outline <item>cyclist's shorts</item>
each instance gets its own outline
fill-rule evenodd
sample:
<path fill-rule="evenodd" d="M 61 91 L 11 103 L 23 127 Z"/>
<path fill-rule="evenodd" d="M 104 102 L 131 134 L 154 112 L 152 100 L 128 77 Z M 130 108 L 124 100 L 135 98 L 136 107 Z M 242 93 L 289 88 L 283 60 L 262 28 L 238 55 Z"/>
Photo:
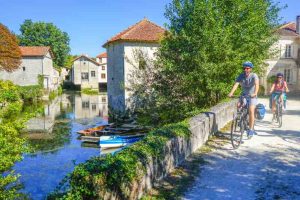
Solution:
<path fill-rule="evenodd" d="M 281 93 L 279 93 L 273 92 L 272 95 L 272 99 L 276 101 L 279 97 Z M 283 95 L 283 100 L 286 100 L 286 93 L 282 93 Z"/>
<path fill-rule="evenodd" d="M 277 101 L 281 93 L 282 92 L 279 93 L 273 92 L 270 99 L 269 106 L 270 110 L 272 107 L 272 100 Z M 287 98 L 286 93 L 282 93 L 283 95 L 284 105 L 283 103 L 284 107 L 285 109 L 286 107 L 286 100 Z"/>
<path fill-rule="evenodd" d="M 248 102 L 250 106 L 254 105 L 255 107 L 258 103 L 257 97 L 253 97 L 248 99 L 247 100 L 247 104 Z M 241 102 L 241 99 L 240 100 L 240 101 L 242 104 L 243 102 Z"/>

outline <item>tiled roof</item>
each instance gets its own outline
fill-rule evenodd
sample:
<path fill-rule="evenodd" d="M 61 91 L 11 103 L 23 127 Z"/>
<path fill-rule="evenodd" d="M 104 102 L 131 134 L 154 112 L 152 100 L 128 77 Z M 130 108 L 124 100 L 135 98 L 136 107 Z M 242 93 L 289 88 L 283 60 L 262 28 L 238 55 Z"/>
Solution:
<path fill-rule="evenodd" d="M 101 64 L 99 63 L 94 60 L 90 58 L 85 55 L 80 55 L 82 56 L 79 56 L 72 61 L 73 62 L 81 58 L 82 57 L 86 58 L 87 60 L 97 65 L 98 66 Z"/>
<path fill-rule="evenodd" d="M 105 46 L 110 43 L 118 41 L 129 41 L 148 42 L 158 42 L 163 35 L 166 31 L 165 29 L 153 23 L 146 19 L 144 19 L 116 35 L 106 42 L 103 46 Z"/>
<path fill-rule="evenodd" d="M 279 28 L 281 29 L 278 30 L 278 32 L 280 35 L 289 36 L 298 36 L 300 35 L 296 33 L 296 23 L 292 22 L 288 22 L 290 23 L 285 24 Z"/>
<path fill-rule="evenodd" d="M 107 54 L 108 53 L 104 52 L 102 53 L 95 57 L 100 58 L 107 58 Z"/>
<path fill-rule="evenodd" d="M 50 51 L 51 56 L 53 57 L 53 55 L 49 46 L 20 46 L 20 48 L 22 56 L 44 56 Z"/>

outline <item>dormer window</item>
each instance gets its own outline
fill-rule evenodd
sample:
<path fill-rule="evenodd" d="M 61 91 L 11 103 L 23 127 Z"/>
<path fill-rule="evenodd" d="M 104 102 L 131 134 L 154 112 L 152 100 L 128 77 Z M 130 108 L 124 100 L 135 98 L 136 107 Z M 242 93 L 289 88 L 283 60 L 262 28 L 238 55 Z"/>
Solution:
<path fill-rule="evenodd" d="M 26 69 L 25 66 L 22 67 L 23 71 L 27 70 Z"/>

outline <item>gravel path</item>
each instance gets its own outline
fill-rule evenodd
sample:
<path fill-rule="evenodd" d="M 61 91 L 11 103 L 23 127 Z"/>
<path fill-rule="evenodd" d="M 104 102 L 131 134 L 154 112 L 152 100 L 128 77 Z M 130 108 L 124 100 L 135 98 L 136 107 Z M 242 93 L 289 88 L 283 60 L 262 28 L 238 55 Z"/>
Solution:
<path fill-rule="evenodd" d="M 238 150 L 233 150 L 231 144 L 227 144 L 204 156 L 205 161 L 209 163 L 201 166 L 201 171 L 193 186 L 185 195 L 183 199 L 190 200 L 214 200 L 239 199 L 244 200 L 251 199 L 264 200 L 275 199 L 300 200 L 300 100 L 289 100 L 287 109 L 284 114 L 282 128 L 277 128 L 271 121 L 272 116 L 269 110 L 263 121 L 258 122 L 255 128 L 258 134 L 250 140 L 244 138 L 244 142 Z M 267 99 L 260 99 L 259 102 L 267 103 Z"/>

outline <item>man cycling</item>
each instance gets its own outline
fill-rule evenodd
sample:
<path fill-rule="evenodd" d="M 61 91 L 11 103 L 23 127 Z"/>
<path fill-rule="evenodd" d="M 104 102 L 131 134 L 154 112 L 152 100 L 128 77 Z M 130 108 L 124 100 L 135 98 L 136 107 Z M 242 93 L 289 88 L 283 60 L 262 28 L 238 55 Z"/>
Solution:
<path fill-rule="evenodd" d="M 274 119 L 275 109 L 276 111 L 275 106 L 276 105 L 275 103 L 278 98 L 279 98 L 280 101 L 278 102 L 283 103 L 283 96 L 286 95 L 285 92 L 289 92 L 286 81 L 283 80 L 283 74 L 278 72 L 276 76 L 277 78 L 273 84 L 270 90 L 271 98 L 272 107 L 273 117 Z"/>
<path fill-rule="evenodd" d="M 259 79 L 257 75 L 258 74 L 252 73 L 252 70 L 254 66 L 250 61 L 245 61 L 247 62 L 244 62 L 242 66 L 243 66 L 244 72 L 238 76 L 234 85 L 231 91 L 228 96 L 232 97 L 235 91 L 238 87 L 240 84 L 242 88 L 242 95 L 250 96 L 249 103 L 249 129 L 247 133 L 249 137 L 253 136 L 255 133 L 253 129 L 254 129 L 254 120 L 255 108 L 257 104 L 257 96 L 259 88 Z"/>

